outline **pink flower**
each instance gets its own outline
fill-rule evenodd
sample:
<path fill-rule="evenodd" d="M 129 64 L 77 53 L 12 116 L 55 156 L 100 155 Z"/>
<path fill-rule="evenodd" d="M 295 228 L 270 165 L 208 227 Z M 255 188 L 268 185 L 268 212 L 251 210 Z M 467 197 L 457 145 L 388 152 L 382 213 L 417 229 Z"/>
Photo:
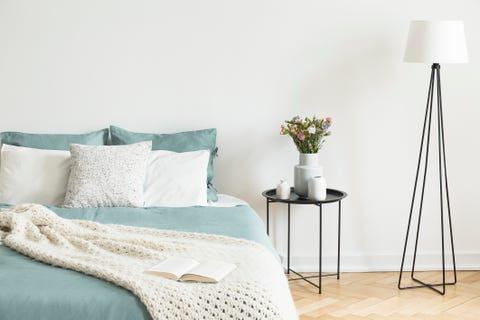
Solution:
<path fill-rule="evenodd" d="M 329 123 L 333 122 L 332 121 L 332 118 L 331 117 L 327 117 L 325 120 Z"/>
<path fill-rule="evenodd" d="M 281 125 L 281 127 L 280 134 L 283 135 L 286 133 L 286 129 L 284 125 Z"/>
<path fill-rule="evenodd" d="M 299 133 L 298 131 L 297 138 L 301 141 L 303 141 L 305 139 L 305 135 L 301 130 Z"/>
<path fill-rule="evenodd" d="M 292 134 L 296 134 L 297 133 L 296 128 L 296 126 L 292 126 L 290 129 L 290 131 Z"/>

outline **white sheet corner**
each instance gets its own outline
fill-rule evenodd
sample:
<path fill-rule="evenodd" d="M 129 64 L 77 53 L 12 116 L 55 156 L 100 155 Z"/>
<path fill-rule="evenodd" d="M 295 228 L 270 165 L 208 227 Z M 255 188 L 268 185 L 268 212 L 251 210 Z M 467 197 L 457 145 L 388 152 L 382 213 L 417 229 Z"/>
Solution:
<path fill-rule="evenodd" d="M 217 207 L 233 207 L 241 205 L 249 205 L 247 202 L 239 198 L 237 198 L 233 196 L 225 194 L 217 194 L 218 198 L 218 201 L 214 202 L 212 201 L 208 201 L 208 205 L 206 206 Z"/>

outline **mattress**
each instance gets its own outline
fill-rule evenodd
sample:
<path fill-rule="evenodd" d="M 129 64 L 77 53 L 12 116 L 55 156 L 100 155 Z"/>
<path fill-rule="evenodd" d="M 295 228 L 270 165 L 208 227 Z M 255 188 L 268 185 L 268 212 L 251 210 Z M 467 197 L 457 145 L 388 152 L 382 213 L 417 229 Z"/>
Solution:
<path fill-rule="evenodd" d="M 130 292 L 111 283 L 83 274 L 47 265 L 28 258 L 0 244 L 0 319 L 34 319 L 38 320 L 77 319 L 122 320 L 151 319 L 142 303 Z M 108 223 L 164 229 L 224 235 L 251 240 L 263 245 L 276 256 L 273 246 L 265 232 L 263 223 L 252 208 L 230 197 L 225 197 L 218 204 L 202 207 L 176 208 L 100 208 L 72 209 L 49 207 L 61 217 L 71 219 L 80 219 Z"/>

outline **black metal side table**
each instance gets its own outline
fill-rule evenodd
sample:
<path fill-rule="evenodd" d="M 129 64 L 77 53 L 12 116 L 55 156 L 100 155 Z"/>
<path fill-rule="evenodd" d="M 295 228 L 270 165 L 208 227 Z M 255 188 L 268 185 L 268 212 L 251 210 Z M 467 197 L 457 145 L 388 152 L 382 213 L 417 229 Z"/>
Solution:
<path fill-rule="evenodd" d="M 276 197 L 276 189 L 270 189 L 263 192 L 262 194 L 266 199 L 266 224 L 267 234 L 269 234 L 269 211 L 270 203 L 276 202 L 285 203 L 288 205 L 288 223 L 287 236 L 288 240 L 287 245 L 287 264 L 286 271 L 288 275 L 291 272 L 299 276 L 298 278 L 292 278 L 288 281 L 303 280 L 318 288 L 320 295 L 322 284 L 322 277 L 335 276 L 339 279 L 340 275 L 340 248 L 341 214 L 341 200 L 347 196 L 345 192 L 333 189 L 327 189 L 327 198 L 322 201 L 316 201 L 302 198 L 295 194 L 292 187 L 289 199 L 280 199 Z M 293 204 L 306 205 L 316 205 L 319 209 L 319 273 L 315 276 L 303 276 L 290 268 L 290 221 L 291 205 Z M 322 205 L 324 204 L 338 202 L 338 227 L 337 250 L 337 273 L 322 274 Z M 308 279 L 312 278 L 318 278 L 319 283 L 318 285 Z"/>

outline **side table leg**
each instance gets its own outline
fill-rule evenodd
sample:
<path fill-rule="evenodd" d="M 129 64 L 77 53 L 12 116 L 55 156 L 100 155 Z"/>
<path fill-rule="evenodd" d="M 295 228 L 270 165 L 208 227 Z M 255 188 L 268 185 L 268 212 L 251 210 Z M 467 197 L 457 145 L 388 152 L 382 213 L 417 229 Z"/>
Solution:
<path fill-rule="evenodd" d="M 320 204 L 319 207 L 319 294 L 321 294 L 322 280 L 322 204 Z"/>
<path fill-rule="evenodd" d="M 267 197 L 266 204 L 266 230 L 268 236 L 269 234 L 269 204 L 270 202 Z"/>
<path fill-rule="evenodd" d="M 288 240 L 287 245 L 287 274 L 291 273 L 290 272 L 290 206 L 291 206 L 289 202 L 288 205 L 288 222 L 287 236 Z"/>
<path fill-rule="evenodd" d="M 337 252 L 337 280 L 339 279 L 340 271 L 340 252 L 341 226 L 341 201 L 339 201 L 338 204 L 338 233 Z"/>

